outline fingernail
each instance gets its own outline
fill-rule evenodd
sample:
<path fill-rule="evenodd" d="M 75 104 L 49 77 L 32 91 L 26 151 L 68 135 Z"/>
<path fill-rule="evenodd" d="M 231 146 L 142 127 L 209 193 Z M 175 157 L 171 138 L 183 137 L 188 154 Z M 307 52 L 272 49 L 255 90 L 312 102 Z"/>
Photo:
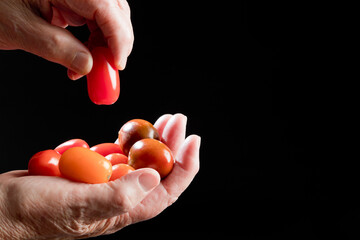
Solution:
<path fill-rule="evenodd" d="M 159 183 L 159 176 L 154 175 L 149 173 L 144 173 L 139 176 L 139 180 L 138 180 L 141 186 L 145 192 L 147 192 L 151 190 L 156 187 Z"/>
<path fill-rule="evenodd" d="M 117 65 L 117 69 L 122 70 L 124 70 L 126 66 L 127 60 L 127 58 L 122 58 L 118 64 Z"/>
<path fill-rule="evenodd" d="M 77 80 L 81 78 L 83 76 L 79 74 L 69 69 L 68 68 L 68 73 L 67 71 L 68 77 L 72 80 Z"/>
<path fill-rule="evenodd" d="M 77 73 L 81 74 L 85 74 L 89 71 L 90 55 L 84 52 L 77 52 L 70 66 L 71 70 Z"/>
<path fill-rule="evenodd" d="M 197 141 L 199 149 L 200 148 L 201 142 L 201 137 L 200 136 L 196 136 L 198 137 Z"/>

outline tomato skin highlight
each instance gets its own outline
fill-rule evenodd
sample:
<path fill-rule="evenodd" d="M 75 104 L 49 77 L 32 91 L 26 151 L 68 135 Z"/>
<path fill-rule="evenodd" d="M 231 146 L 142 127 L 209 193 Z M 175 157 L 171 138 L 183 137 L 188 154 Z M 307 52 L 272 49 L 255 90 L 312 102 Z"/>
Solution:
<path fill-rule="evenodd" d="M 159 172 L 161 178 L 165 178 L 172 170 L 175 160 L 171 151 L 165 144 L 157 140 L 153 139 L 143 139 L 136 142 L 131 148 L 129 153 L 129 157 L 128 164 L 135 169 L 144 168 L 152 168 Z"/>
<path fill-rule="evenodd" d="M 67 150 L 68 149 L 74 147 L 80 147 L 89 148 L 89 146 L 86 141 L 85 141 L 81 139 L 71 139 L 57 146 L 54 150 L 55 150 L 61 154 Z"/>
<path fill-rule="evenodd" d="M 118 153 L 123 154 L 123 153 L 119 145 L 114 143 L 102 143 L 91 147 L 90 150 L 94 151 L 102 155 L 102 156 L 106 156 L 112 153 Z"/>
<path fill-rule="evenodd" d="M 128 164 L 128 157 L 120 153 L 112 153 L 106 156 L 104 157 L 109 160 L 113 166 L 117 164 L 122 164 L 120 163 L 127 164 Z"/>
<path fill-rule="evenodd" d="M 61 156 L 59 163 L 59 168 L 62 176 L 68 179 L 79 182 L 90 183 L 94 184 L 97 183 L 106 183 L 110 179 L 112 172 L 112 166 L 109 160 L 104 157 L 98 153 L 86 148 L 80 147 L 74 147 L 65 151 Z"/>
<path fill-rule="evenodd" d="M 61 156 L 57 151 L 50 149 L 48 150 L 41 151 L 33 155 L 30 159 L 28 165 L 28 171 L 29 175 L 33 175 L 52 176 L 61 176 L 61 174 L 59 168 L 59 160 Z"/>
<path fill-rule="evenodd" d="M 93 103 L 100 105 L 110 105 L 116 102 L 119 97 L 120 91 L 120 81 L 119 74 L 117 69 L 113 63 L 113 57 L 109 48 L 101 46 L 97 47 L 94 47 L 91 51 L 93 59 L 93 66 L 91 71 L 87 76 L 87 83 L 88 93 L 89 97 Z"/>
<path fill-rule="evenodd" d="M 160 136 L 156 128 L 149 122 L 145 120 L 139 119 L 133 119 L 124 124 L 120 130 L 118 134 L 118 138 L 120 147 L 126 156 L 127 155 L 128 155 L 130 149 L 134 143 L 142 139 L 148 138 L 160 140 Z"/>
<path fill-rule="evenodd" d="M 113 181 L 120 178 L 129 173 L 135 170 L 134 168 L 127 164 L 117 164 L 112 167 L 112 173 L 111 177 L 109 181 Z"/>

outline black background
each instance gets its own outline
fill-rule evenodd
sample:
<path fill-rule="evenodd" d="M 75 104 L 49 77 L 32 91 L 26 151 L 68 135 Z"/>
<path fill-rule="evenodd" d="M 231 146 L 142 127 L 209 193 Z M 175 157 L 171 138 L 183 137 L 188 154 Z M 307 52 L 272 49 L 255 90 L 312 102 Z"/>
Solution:
<path fill-rule="evenodd" d="M 355 239 L 359 236 L 355 230 L 359 223 L 359 210 L 356 206 L 357 199 L 353 187 L 356 180 L 355 171 L 335 165 L 322 154 L 323 132 L 324 123 L 320 118 L 322 106 L 319 102 L 322 87 L 317 69 L 321 61 L 320 57 L 321 41 L 319 37 L 322 23 L 318 18 L 321 9 L 311 4 L 282 2 L 234 1 L 151 1 L 139 0 L 130 2 L 135 38 L 134 48 L 125 70 L 120 73 L 121 83 L 120 99 L 113 106 L 96 106 L 88 100 L 85 78 L 74 82 L 67 79 L 65 68 L 22 51 L 0 51 L 1 81 L 1 120 L 0 168 L 2 172 L 18 169 L 26 169 L 28 159 L 38 151 L 51 148 L 71 138 L 83 138 L 91 145 L 115 140 L 119 128 L 129 119 L 142 118 L 153 122 L 164 113 L 182 113 L 188 116 L 187 134 L 195 133 L 202 137 L 200 173 L 178 201 L 154 219 L 127 227 L 113 235 L 95 239 L 119 239 L 124 236 L 135 236 L 140 233 L 149 233 L 152 237 L 165 232 L 177 233 L 196 232 L 207 233 L 218 232 L 251 238 L 274 237 L 278 239 L 322 239 L 330 235 L 342 239 Z M 88 33 L 85 28 L 68 28 L 79 38 L 86 40 Z"/>

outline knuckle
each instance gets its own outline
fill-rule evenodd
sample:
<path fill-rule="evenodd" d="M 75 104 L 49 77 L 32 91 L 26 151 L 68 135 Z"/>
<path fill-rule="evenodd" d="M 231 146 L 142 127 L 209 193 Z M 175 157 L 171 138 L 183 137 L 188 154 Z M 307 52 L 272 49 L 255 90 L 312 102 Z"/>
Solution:
<path fill-rule="evenodd" d="M 96 1 L 98 5 L 104 8 L 110 7 L 114 2 L 113 0 L 103 0 L 101 1 Z"/>
<path fill-rule="evenodd" d="M 98 5 L 98 10 L 102 12 L 108 12 L 110 8 L 111 9 L 114 8 L 114 5 L 116 1 L 110 0 L 104 0 L 102 1 L 96 1 L 97 7 Z"/>
<path fill-rule="evenodd" d="M 171 206 L 173 203 L 177 201 L 178 197 L 174 196 L 170 196 L 167 203 L 167 206 Z"/>
<path fill-rule="evenodd" d="M 38 42 L 41 46 L 39 46 L 39 55 L 50 60 L 53 60 L 57 57 L 55 56 L 59 56 L 58 49 L 59 51 L 59 46 L 61 46 L 62 45 L 64 41 L 64 37 L 62 35 L 58 34 L 53 34 L 48 37 L 48 38 Z"/>
<path fill-rule="evenodd" d="M 123 34 L 121 36 L 121 41 L 125 44 L 132 45 L 134 41 L 134 36 L 133 31 L 129 30 L 125 31 L 123 31 Z"/>
<path fill-rule="evenodd" d="M 127 1 L 125 0 L 119 0 L 119 7 L 125 11 L 126 11 L 127 14 L 130 15 L 130 7 Z"/>
<path fill-rule="evenodd" d="M 45 47 L 49 49 L 54 49 L 55 47 L 56 46 L 60 45 L 64 40 L 63 36 L 59 34 L 53 34 L 49 36 L 47 43 Z"/>
<path fill-rule="evenodd" d="M 128 212 L 131 208 L 132 210 L 133 205 L 131 200 L 128 195 L 124 194 L 115 194 L 117 195 L 114 200 L 115 207 L 121 212 L 123 213 Z"/>

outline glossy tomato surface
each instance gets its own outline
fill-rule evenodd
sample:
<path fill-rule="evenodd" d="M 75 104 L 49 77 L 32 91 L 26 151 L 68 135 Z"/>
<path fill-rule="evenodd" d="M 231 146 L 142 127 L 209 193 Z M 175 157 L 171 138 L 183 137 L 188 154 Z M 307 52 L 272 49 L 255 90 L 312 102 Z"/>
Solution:
<path fill-rule="evenodd" d="M 56 151 L 54 150 L 45 150 L 37 153 L 30 158 L 28 165 L 28 169 L 29 175 L 34 175 L 53 176 L 60 176 L 59 166 L 58 166 L 61 155 Z"/>
<path fill-rule="evenodd" d="M 103 183 L 107 182 L 111 176 L 112 172 L 112 166 L 109 160 L 104 157 L 98 153 L 86 148 L 80 147 L 74 147 L 65 151 L 61 156 L 59 163 L 59 168 L 62 176 L 68 179 L 75 181 L 89 183 Z"/>
<path fill-rule="evenodd" d="M 147 138 L 160 140 L 160 137 L 158 132 L 156 128 L 149 122 L 145 120 L 139 119 L 133 119 L 124 124 L 120 130 L 118 134 L 118 140 L 120 147 L 125 155 L 128 155 L 130 149 L 134 143 L 142 139 L 146 139 Z"/>
<path fill-rule="evenodd" d="M 144 139 L 136 142 L 131 148 L 129 154 L 129 165 L 136 169 L 143 168 L 152 168 L 159 172 L 161 178 L 166 177 L 171 171 L 173 167 L 175 161 L 172 153 L 170 149 L 163 143 L 157 140 L 153 139 Z"/>
<path fill-rule="evenodd" d="M 91 147 L 90 150 L 94 151 L 102 155 L 102 156 L 106 156 L 112 153 L 123 153 L 119 145 L 114 143 L 102 143 Z"/>
<path fill-rule="evenodd" d="M 96 104 L 101 105 L 110 105 L 116 102 L 119 96 L 120 92 L 120 81 L 119 74 L 117 69 L 113 63 L 113 57 L 111 53 L 109 48 L 101 46 L 100 47 L 96 47 L 91 50 L 92 55 L 93 59 L 93 66 L 91 71 L 87 76 L 87 85 L 89 98 Z"/>
<path fill-rule="evenodd" d="M 117 164 L 112 167 L 112 175 L 109 181 L 113 181 L 120 178 L 129 173 L 135 170 L 134 168 L 127 164 Z"/>
<path fill-rule="evenodd" d="M 104 157 L 109 160 L 113 166 L 117 164 L 123 163 L 126 164 L 128 163 L 128 157 L 120 153 L 112 153 L 106 156 Z"/>
<path fill-rule="evenodd" d="M 81 139 L 71 139 L 57 146 L 54 150 L 55 150 L 61 154 L 67 150 L 68 149 L 74 147 L 80 147 L 89 148 L 89 146 L 86 141 L 85 141 Z"/>

